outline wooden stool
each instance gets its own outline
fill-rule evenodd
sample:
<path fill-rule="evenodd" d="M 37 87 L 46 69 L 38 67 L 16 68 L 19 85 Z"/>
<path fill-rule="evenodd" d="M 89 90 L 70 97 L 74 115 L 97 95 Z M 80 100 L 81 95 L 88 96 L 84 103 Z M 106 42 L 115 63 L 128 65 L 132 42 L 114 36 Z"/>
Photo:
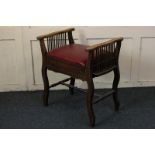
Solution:
<path fill-rule="evenodd" d="M 91 46 L 75 44 L 73 39 L 72 32 L 75 28 L 71 28 L 56 32 L 36 37 L 40 42 L 41 49 L 42 55 L 42 74 L 44 86 L 43 102 L 46 107 L 48 104 L 49 89 L 56 86 L 60 84 L 64 85 L 68 87 L 71 94 L 74 92 L 74 88 L 75 79 L 80 79 L 87 82 L 88 89 L 86 91 L 87 98 L 86 100 L 86 104 L 89 117 L 90 125 L 93 127 L 95 124 L 95 117 L 93 109 L 93 104 L 94 88 L 93 78 L 98 77 L 112 71 L 114 72 L 114 78 L 113 83 L 112 90 L 102 96 L 97 100 L 94 103 L 96 103 L 109 96 L 109 95 L 113 95 L 115 106 L 115 110 L 118 111 L 119 109 L 119 103 L 117 95 L 117 89 L 120 78 L 119 66 L 118 62 L 121 45 L 123 38 L 115 38 L 105 42 Z M 60 73 L 70 76 L 71 77 L 51 85 L 49 83 L 47 74 L 47 70 L 49 70 Z M 70 80 L 70 84 L 64 83 Z"/>

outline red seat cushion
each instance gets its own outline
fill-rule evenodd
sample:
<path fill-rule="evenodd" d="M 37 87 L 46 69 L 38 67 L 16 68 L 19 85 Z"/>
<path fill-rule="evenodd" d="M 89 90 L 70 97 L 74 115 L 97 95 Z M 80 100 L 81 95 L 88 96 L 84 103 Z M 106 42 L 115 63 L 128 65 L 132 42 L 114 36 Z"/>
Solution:
<path fill-rule="evenodd" d="M 56 60 L 62 62 L 72 65 L 77 65 L 81 67 L 85 67 L 87 61 L 88 55 L 87 51 L 85 49 L 89 46 L 77 44 L 72 44 L 70 45 L 66 45 L 62 47 L 55 49 L 49 52 L 48 51 L 48 56 L 51 57 L 51 58 Z"/>

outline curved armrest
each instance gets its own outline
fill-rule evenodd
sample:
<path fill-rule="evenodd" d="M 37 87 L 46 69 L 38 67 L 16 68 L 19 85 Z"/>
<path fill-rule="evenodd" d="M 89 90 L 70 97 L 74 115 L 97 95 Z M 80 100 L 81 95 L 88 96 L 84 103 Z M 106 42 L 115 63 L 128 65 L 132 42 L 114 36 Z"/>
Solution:
<path fill-rule="evenodd" d="M 114 38 L 110 40 L 97 44 L 90 46 L 85 50 L 89 51 L 93 51 L 98 48 L 111 44 L 113 44 L 115 42 L 122 41 L 123 39 L 123 37 L 118 37 L 120 38 Z"/>
<path fill-rule="evenodd" d="M 61 31 L 56 31 L 52 33 L 47 34 L 38 36 L 37 38 L 38 40 L 42 40 L 42 39 L 50 37 L 58 34 L 71 32 L 75 30 L 74 28 L 67 28 L 69 29 L 59 30 Z"/>

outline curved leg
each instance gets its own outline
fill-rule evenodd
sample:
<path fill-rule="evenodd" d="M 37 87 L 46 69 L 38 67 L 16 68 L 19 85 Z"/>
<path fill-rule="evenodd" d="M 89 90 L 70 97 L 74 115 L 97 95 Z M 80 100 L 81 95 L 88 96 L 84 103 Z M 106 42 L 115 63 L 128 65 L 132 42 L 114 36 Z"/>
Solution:
<path fill-rule="evenodd" d="M 94 90 L 94 86 L 93 79 L 91 78 L 87 80 L 88 89 L 87 90 L 87 102 L 86 102 L 88 114 L 90 123 L 90 125 L 92 128 L 95 124 L 95 117 L 93 109 L 93 102 Z"/>
<path fill-rule="evenodd" d="M 49 83 L 47 73 L 47 68 L 43 66 L 42 69 L 42 75 L 44 87 L 43 100 L 43 104 L 46 106 L 48 106 L 48 102 L 49 90 Z"/>
<path fill-rule="evenodd" d="M 118 88 L 117 90 L 118 86 L 118 85 L 120 78 L 119 66 L 118 66 L 113 70 L 114 72 L 114 77 L 113 86 L 114 94 L 113 92 L 113 97 L 115 104 L 115 111 L 118 111 L 119 110 L 119 106 L 120 104 L 118 98 Z"/>
<path fill-rule="evenodd" d="M 74 86 L 75 82 L 75 78 L 71 77 L 70 84 L 70 85 Z M 74 88 L 69 88 L 70 94 L 73 95 L 74 93 Z"/>

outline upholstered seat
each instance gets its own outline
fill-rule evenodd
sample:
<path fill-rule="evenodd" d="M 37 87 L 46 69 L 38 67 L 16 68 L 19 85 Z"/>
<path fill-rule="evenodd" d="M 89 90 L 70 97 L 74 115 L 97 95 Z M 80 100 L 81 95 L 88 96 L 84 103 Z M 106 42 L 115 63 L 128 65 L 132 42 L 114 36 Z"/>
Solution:
<path fill-rule="evenodd" d="M 48 52 L 48 56 L 52 58 L 53 59 L 58 60 L 56 61 L 66 63 L 70 65 L 76 65 L 80 67 L 85 67 L 86 65 L 86 64 L 88 57 L 88 51 L 87 53 L 86 48 L 89 46 L 85 45 L 76 44 L 72 44 L 70 45 L 66 45 L 62 47 L 54 49 L 54 50 Z"/>
<path fill-rule="evenodd" d="M 93 108 L 93 103 L 97 103 L 108 96 L 112 95 L 114 100 L 115 106 L 115 110 L 118 111 L 119 109 L 119 102 L 117 94 L 117 90 L 120 77 L 119 66 L 119 54 L 121 46 L 121 43 L 123 39 L 122 37 L 118 38 L 114 38 L 108 41 L 93 45 L 89 47 L 85 45 L 75 44 L 72 34 L 72 31 L 74 31 L 74 28 L 70 28 L 68 29 L 62 30 L 39 36 L 37 38 L 40 42 L 41 49 L 42 55 L 42 74 L 44 87 L 43 102 L 45 106 L 48 106 L 49 89 L 56 86 L 60 84 L 69 87 L 70 94 L 74 95 L 74 91 L 75 85 L 75 79 L 79 79 L 87 82 L 87 89 L 83 91 L 86 93 L 86 105 L 89 118 L 90 125 L 93 127 L 95 124 L 95 116 Z M 94 85 L 93 78 L 98 77 L 112 71 L 114 72 L 114 78 L 112 86 L 112 90 L 108 92 L 103 95 L 96 95 L 100 98 L 93 100 L 94 92 Z M 47 70 L 53 71 L 56 73 L 61 73 L 69 76 L 69 78 L 62 80 L 50 85 L 48 78 Z"/>

